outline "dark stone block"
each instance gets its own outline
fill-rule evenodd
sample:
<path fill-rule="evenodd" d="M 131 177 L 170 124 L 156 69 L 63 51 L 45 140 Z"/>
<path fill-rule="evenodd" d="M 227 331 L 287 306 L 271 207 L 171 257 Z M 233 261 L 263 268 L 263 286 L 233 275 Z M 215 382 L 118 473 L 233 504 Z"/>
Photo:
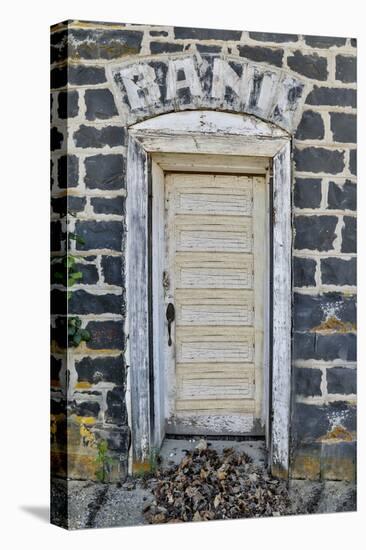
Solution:
<path fill-rule="evenodd" d="M 314 441 L 327 433 L 329 426 L 329 422 L 326 409 L 324 406 L 299 403 L 295 403 L 294 406 L 292 429 L 292 437 L 296 444 L 305 441 Z"/>
<path fill-rule="evenodd" d="M 78 92 L 74 90 L 75 91 L 60 91 L 58 95 L 58 114 L 59 118 L 63 119 L 72 118 L 77 116 L 79 111 L 78 100 Z"/>
<path fill-rule="evenodd" d="M 82 273 L 82 278 L 80 282 L 83 284 L 96 284 L 98 281 L 98 271 L 96 266 L 92 264 L 86 264 L 76 263 L 75 268 Z"/>
<path fill-rule="evenodd" d="M 304 37 L 306 45 L 316 48 L 323 48 L 327 49 L 334 46 L 339 47 L 346 45 L 346 38 L 337 37 L 319 36 L 306 36 Z"/>
<path fill-rule="evenodd" d="M 67 409 L 67 401 L 66 399 L 58 398 L 51 398 L 50 409 L 51 414 L 56 415 L 65 413 Z"/>
<path fill-rule="evenodd" d="M 249 36 L 251 39 L 263 42 L 274 42 L 278 43 L 291 42 L 298 42 L 298 36 L 293 34 L 270 33 L 264 32 L 249 32 Z"/>
<path fill-rule="evenodd" d="M 59 131 L 56 127 L 52 127 L 51 130 L 50 140 L 51 144 L 51 151 L 57 150 L 61 149 L 63 144 L 64 138 L 63 133 Z"/>
<path fill-rule="evenodd" d="M 54 163 L 51 157 L 50 162 L 50 185 L 51 191 L 52 191 L 54 184 L 54 180 L 53 173 Z"/>
<path fill-rule="evenodd" d="M 336 238 L 335 230 L 339 219 L 335 216 L 295 216 L 295 248 L 299 250 L 304 249 L 324 251 L 333 250 L 333 243 Z"/>
<path fill-rule="evenodd" d="M 54 257 L 52 260 L 51 265 L 50 276 L 51 284 L 60 284 L 66 287 L 67 283 L 65 270 L 62 265 L 62 258 L 60 257 Z M 51 302 L 51 311 L 53 306 Z"/>
<path fill-rule="evenodd" d="M 67 292 L 57 289 L 53 289 L 51 292 L 51 310 L 53 315 L 66 315 L 68 311 L 68 299 Z"/>
<path fill-rule="evenodd" d="M 86 169 L 85 181 L 86 187 L 90 189 L 117 190 L 123 188 L 125 184 L 125 160 L 122 154 L 106 154 L 108 155 L 99 154 L 85 158 L 85 171 Z"/>
<path fill-rule="evenodd" d="M 122 258 L 119 256 L 103 256 L 101 262 L 104 279 L 105 283 L 112 285 L 120 286 L 124 286 L 124 266 Z"/>
<path fill-rule="evenodd" d="M 94 401 L 87 402 L 89 401 L 79 402 L 74 401 L 70 403 L 71 411 L 78 416 L 97 417 L 100 411 L 100 404 Z"/>
<path fill-rule="evenodd" d="M 301 121 L 297 129 L 296 133 L 295 138 L 299 140 L 316 139 L 324 139 L 324 123 L 321 114 L 316 112 L 310 111 L 304 111 Z"/>
<path fill-rule="evenodd" d="M 150 48 L 151 54 L 169 53 L 182 52 L 184 48 L 183 44 L 172 43 L 166 42 L 151 42 L 150 44 Z"/>
<path fill-rule="evenodd" d="M 315 178 L 296 178 L 295 182 L 294 191 L 294 203 L 295 207 L 300 208 L 319 208 L 321 201 L 321 179 Z"/>
<path fill-rule="evenodd" d="M 342 427 L 348 431 L 355 431 L 356 415 L 355 407 L 345 402 L 336 402 L 328 405 L 316 405 L 300 403 L 295 403 L 294 407 L 293 422 L 293 439 L 297 444 L 303 441 L 314 441 L 323 437 L 333 430 L 334 424 L 337 420 Z"/>
<path fill-rule="evenodd" d="M 119 115 L 114 101 L 113 95 L 109 89 L 104 88 L 102 89 L 90 89 L 85 91 L 86 115 L 86 120 L 106 119 Z"/>
<path fill-rule="evenodd" d="M 106 313 L 119 314 L 124 314 L 125 310 L 124 303 L 121 295 L 109 294 L 93 294 L 84 290 L 77 290 L 72 292 L 68 304 L 68 312 L 72 314 L 102 314 Z"/>
<path fill-rule="evenodd" d="M 105 436 L 108 443 L 108 449 L 117 453 L 121 456 L 121 455 L 127 455 L 130 444 L 130 438 L 131 440 L 130 432 L 130 428 L 127 426 L 121 426 L 114 430 L 110 426 L 106 432 Z M 126 465 L 126 471 L 127 469 L 127 463 Z M 127 424 L 127 418 L 126 421 Z M 127 470 L 126 473 L 127 476 Z"/>
<path fill-rule="evenodd" d="M 208 40 L 212 40 L 235 41 L 240 40 L 242 32 L 240 31 L 229 30 L 211 29 L 200 28 L 180 27 L 174 27 L 174 35 L 176 39 L 187 39 Z"/>
<path fill-rule="evenodd" d="M 321 325 L 330 317 L 335 318 L 346 325 L 356 323 L 356 305 L 354 296 L 346 296 L 336 292 L 325 293 L 317 296 L 298 293 L 294 292 L 293 322 L 294 331 L 303 331 L 316 329 L 321 330 L 324 325 Z"/>
<path fill-rule="evenodd" d="M 58 160 L 58 184 L 60 188 L 64 189 L 78 186 L 79 170 L 79 164 L 78 157 L 74 155 L 62 155 Z"/>
<path fill-rule="evenodd" d="M 51 381 L 59 382 L 60 370 L 61 372 L 62 364 L 62 359 L 58 359 L 55 357 L 51 355 L 50 368 L 50 377 Z"/>
<path fill-rule="evenodd" d="M 70 65 L 68 68 L 68 78 L 69 84 L 74 85 L 89 85 L 98 84 L 106 82 L 105 69 L 101 67 L 85 66 L 82 65 L 78 66 Z"/>
<path fill-rule="evenodd" d="M 77 243 L 76 248 L 80 250 L 106 249 L 120 251 L 122 250 L 123 234 L 123 224 L 118 221 L 77 221 L 76 226 L 75 233 L 83 238 L 86 244 Z"/>
<path fill-rule="evenodd" d="M 333 182 L 329 182 L 328 193 L 328 209 L 347 210 L 356 210 L 357 204 L 357 188 L 355 184 L 348 180 L 347 180 L 342 184 L 337 183 Z"/>
<path fill-rule="evenodd" d="M 125 198 L 123 197 L 106 198 L 102 197 L 95 197 L 91 199 L 91 204 L 95 213 L 100 214 L 110 214 L 123 215 L 125 211 Z"/>
<path fill-rule="evenodd" d="M 50 51 L 51 57 L 51 64 L 56 62 L 61 61 L 67 56 L 68 38 L 68 29 L 62 29 L 64 30 L 57 31 L 51 34 L 50 41 L 51 53 Z"/>
<path fill-rule="evenodd" d="M 246 45 L 242 46 L 238 46 L 239 55 L 248 59 L 259 62 L 264 62 L 280 67 L 282 66 L 283 56 L 284 52 L 283 49 L 276 49 L 259 46 L 251 46 Z"/>
<path fill-rule="evenodd" d="M 67 209 L 72 212 L 80 212 L 84 210 L 86 203 L 86 198 L 84 197 L 80 197 L 69 195 L 67 197 Z"/>
<path fill-rule="evenodd" d="M 357 76 L 357 58 L 352 56 L 342 55 L 336 55 L 336 79 L 346 83 L 356 82 Z"/>
<path fill-rule="evenodd" d="M 67 84 L 67 71 L 66 67 L 56 67 L 51 70 L 50 81 L 51 79 L 51 89 L 55 89 L 65 87 Z"/>
<path fill-rule="evenodd" d="M 318 396 L 322 395 L 321 387 L 322 373 L 321 369 L 309 368 L 294 368 L 295 380 L 295 390 L 296 394 L 307 397 L 312 396 Z"/>
<path fill-rule="evenodd" d="M 302 444 L 298 446 L 291 445 L 291 478 L 296 479 L 304 479 L 308 480 L 319 481 L 321 468 L 320 463 L 320 458 L 321 444 L 317 442 L 310 443 Z"/>
<path fill-rule="evenodd" d="M 302 172 L 323 172 L 331 174 L 338 174 L 344 170 L 344 151 L 327 149 L 320 147 L 306 147 L 308 148 L 301 149 L 295 148 L 294 153 L 294 159 L 296 166 L 296 170 Z"/>
<path fill-rule="evenodd" d="M 357 263 L 356 258 L 353 258 L 346 260 L 339 258 L 325 258 L 321 260 L 321 278 L 322 284 L 328 284 L 341 286 L 344 285 L 356 285 L 356 275 Z"/>
<path fill-rule="evenodd" d="M 340 367 L 334 367 L 326 369 L 327 389 L 329 394 L 343 394 L 348 395 L 357 393 L 357 373 L 356 369 L 352 368 Z"/>
<path fill-rule="evenodd" d="M 315 276 L 316 270 L 316 261 L 312 259 L 304 258 L 294 257 L 293 269 L 294 277 L 294 286 L 301 287 L 316 286 Z"/>
<path fill-rule="evenodd" d="M 61 251 L 62 247 L 62 243 L 63 245 L 65 241 L 65 234 L 62 230 L 62 226 L 60 221 L 52 221 L 50 225 L 50 237 L 51 241 L 50 245 L 51 249 L 52 252 L 56 252 Z"/>
<path fill-rule="evenodd" d="M 70 195 L 56 198 L 52 197 L 51 200 L 52 208 L 53 212 L 58 214 L 62 217 L 66 216 L 68 210 L 72 212 L 80 212 L 84 210 L 86 203 L 86 197 L 79 197 Z"/>
<path fill-rule="evenodd" d="M 126 55 L 132 55 L 140 53 L 143 32 L 134 30 L 86 29 L 69 29 L 69 47 L 68 56 L 78 59 L 97 59 L 99 58 L 109 60 L 119 58 Z"/>
<path fill-rule="evenodd" d="M 354 482 L 356 477 L 356 462 L 357 458 L 356 441 L 341 441 L 337 440 L 332 444 L 327 442 L 322 445 L 321 458 L 321 471 L 322 479 L 334 481 L 343 481 Z M 351 494 L 337 505 L 337 511 L 356 511 L 356 491 L 354 488 Z"/>
<path fill-rule="evenodd" d="M 86 328 L 91 334 L 91 338 L 87 345 L 89 349 L 115 349 L 124 350 L 125 343 L 124 328 L 124 321 L 89 321 Z"/>
<path fill-rule="evenodd" d="M 288 55 L 287 62 L 289 68 L 296 72 L 309 78 L 324 81 L 328 79 L 327 59 L 317 54 L 305 54 L 298 50 L 293 53 L 293 55 Z"/>
<path fill-rule="evenodd" d="M 127 424 L 127 411 L 125 401 L 125 392 L 124 387 L 116 386 L 114 389 L 107 392 L 107 410 L 105 413 L 105 421 L 108 425 L 110 423 L 118 425 L 123 425 Z"/>
<path fill-rule="evenodd" d="M 294 359 L 301 359 L 305 360 L 310 359 L 329 361 L 340 359 L 344 361 L 356 361 L 356 335 L 353 333 L 334 333 L 326 335 L 322 335 L 317 333 L 304 333 L 294 332 Z"/>
<path fill-rule="evenodd" d="M 347 113 L 333 112 L 330 115 L 331 129 L 333 136 L 334 141 L 340 142 L 351 143 L 356 143 L 357 139 L 357 134 L 356 115 Z"/>
<path fill-rule="evenodd" d="M 63 348 L 67 348 L 67 335 L 68 337 L 67 329 L 68 331 L 67 325 L 67 321 L 65 317 L 59 317 L 55 319 L 54 325 L 51 329 L 51 341 L 56 342 L 59 347 Z M 53 313 L 51 308 L 52 315 Z M 52 301 L 51 304 L 52 306 Z"/>
<path fill-rule="evenodd" d="M 314 86 L 313 90 L 309 94 L 306 99 L 306 103 L 312 105 L 341 106 L 347 106 L 356 107 L 357 103 L 357 93 L 355 89 L 339 88 L 334 88 L 322 87 Z"/>
<path fill-rule="evenodd" d="M 342 237 L 341 252 L 350 253 L 357 253 L 357 222 L 355 217 L 344 216 L 344 227 L 342 227 L 341 233 Z"/>
<path fill-rule="evenodd" d="M 161 30 L 150 30 L 150 36 L 155 37 L 160 36 L 167 37 L 169 33 L 167 31 Z"/>
<path fill-rule="evenodd" d="M 88 148 L 88 147 L 95 148 L 100 148 L 106 146 L 112 147 L 124 145 L 126 132 L 124 128 L 116 126 L 109 126 L 100 129 L 93 127 L 81 125 L 77 131 L 73 135 L 75 143 L 77 147 Z"/>
<path fill-rule="evenodd" d="M 357 175 L 357 150 L 355 149 L 351 149 L 349 154 L 350 156 L 349 163 L 349 167 L 351 174 L 356 175 Z"/>
<path fill-rule="evenodd" d="M 122 354 L 121 354 L 116 357 L 96 357 L 98 358 L 85 357 L 79 361 L 75 360 L 75 368 L 78 375 L 78 382 L 88 382 L 91 384 L 96 384 L 99 382 L 110 382 L 121 386 L 125 383 L 126 373 L 124 358 Z"/>
<path fill-rule="evenodd" d="M 222 51 L 222 47 L 221 46 L 213 45 L 197 44 L 196 47 L 199 52 L 204 54 L 205 53 L 219 53 Z"/>

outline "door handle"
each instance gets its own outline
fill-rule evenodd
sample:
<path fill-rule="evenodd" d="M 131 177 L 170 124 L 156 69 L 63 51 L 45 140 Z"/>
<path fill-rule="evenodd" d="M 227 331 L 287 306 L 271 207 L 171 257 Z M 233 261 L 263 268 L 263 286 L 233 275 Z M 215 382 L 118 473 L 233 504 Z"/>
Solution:
<path fill-rule="evenodd" d="M 175 309 L 173 304 L 169 303 L 166 310 L 166 316 L 168 323 L 168 346 L 172 346 L 171 331 L 171 325 L 172 323 L 175 319 Z"/>

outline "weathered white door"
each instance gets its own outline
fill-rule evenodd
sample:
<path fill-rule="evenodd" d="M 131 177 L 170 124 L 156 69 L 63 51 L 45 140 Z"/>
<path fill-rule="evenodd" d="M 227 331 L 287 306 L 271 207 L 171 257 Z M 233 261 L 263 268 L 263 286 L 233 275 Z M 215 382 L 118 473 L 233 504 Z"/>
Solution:
<path fill-rule="evenodd" d="M 165 176 L 165 231 L 166 255 L 164 271 L 166 341 L 165 346 L 166 368 L 166 433 L 231 435 L 264 434 L 264 427 L 262 421 L 264 338 L 264 326 L 267 271 L 267 187 L 264 177 L 232 175 L 185 173 L 173 173 Z"/>

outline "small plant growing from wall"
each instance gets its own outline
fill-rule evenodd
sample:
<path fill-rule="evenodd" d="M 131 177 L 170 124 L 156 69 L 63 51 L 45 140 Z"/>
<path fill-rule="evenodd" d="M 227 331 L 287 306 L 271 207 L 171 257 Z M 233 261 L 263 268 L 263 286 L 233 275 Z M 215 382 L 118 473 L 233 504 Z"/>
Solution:
<path fill-rule="evenodd" d="M 54 282 L 61 284 L 69 288 L 78 282 L 82 281 L 83 276 L 82 272 L 78 270 L 75 257 L 67 253 L 60 259 L 58 256 L 51 261 L 59 266 L 59 269 L 54 271 L 53 276 Z M 82 323 L 81 319 L 77 316 L 68 317 L 67 324 L 68 346 L 77 348 L 82 341 L 86 342 L 90 340 L 91 336 L 89 331 L 81 327 Z M 85 244 L 84 238 L 74 232 L 68 232 L 68 240 L 73 240 L 79 244 Z M 76 216 L 74 212 L 68 210 L 68 214 L 74 217 Z M 68 291 L 67 296 L 68 301 L 71 297 L 72 293 Z"/>
<path fill-rule="evenodd" d="M 108 454 L 108 446 L 106 440 L 100 440 L 97 444 L 97 456 L 95 460 L 97 466 L 96 473 L 97 480 L 103 483 L 107 482 L 109 479 L 112 465 L 114 461 Z"/>

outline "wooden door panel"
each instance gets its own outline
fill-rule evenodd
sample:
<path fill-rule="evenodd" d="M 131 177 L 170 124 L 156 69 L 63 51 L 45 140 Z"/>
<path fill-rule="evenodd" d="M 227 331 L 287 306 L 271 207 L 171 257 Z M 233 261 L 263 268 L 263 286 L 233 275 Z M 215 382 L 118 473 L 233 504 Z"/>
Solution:
<path fill-rule="evenodd" d="M 237 177 L 227 176 L 222 177 L 218 176 L 213 179 L 207 179 L 207 177 L 202 175 L 182 175 L 177 189 L 173 199 L 176 214 L 182 214 L 186 213 L 191 214 L 232 215 L 251 215 L 252 209 L 252 178 L 244 178 L 240 181 Z"/>
<path fill-rule="evenodd" d="M 198 252 L 198 251 L 190 253 L 177 251 L 175 257 L 174 267 L 175 284 L 175 288 L 203 288 L 228 289 L 232 288 L 241 289 L 249 289 L 253 288 L 253 255 L 237 253 L 233 254 L 211 252 L 211 253 Z"/>
<path fill-rule="evenodd" d="M 171 429 L 176 433 L 189 433 L 189 425 L 194 433 L 229 433 L 241 426 L 248 432 L 252 429 L 261 406 L 261 349 L 263 335 L 257 321 L 262 314 L 263 300 L 257 300 L 257 293 L 263 291 L 262 275 L 254 272 L 258 262 L 255 255 L 265 251 L 258 249 L 258 221 L 253 217 L 256 188 L 253 184 L 253 177 L 228 175 L 194 174 L 171 174 L 166 179 L 166 225 L 168 289 L 166 293 L 166 302 L 173 302 L 175 307 L 172 349 L 167 349 L 169 394 L 167 409 L 167 433 Z M 213 426 L 214 418 L 217 426 Z"/>

